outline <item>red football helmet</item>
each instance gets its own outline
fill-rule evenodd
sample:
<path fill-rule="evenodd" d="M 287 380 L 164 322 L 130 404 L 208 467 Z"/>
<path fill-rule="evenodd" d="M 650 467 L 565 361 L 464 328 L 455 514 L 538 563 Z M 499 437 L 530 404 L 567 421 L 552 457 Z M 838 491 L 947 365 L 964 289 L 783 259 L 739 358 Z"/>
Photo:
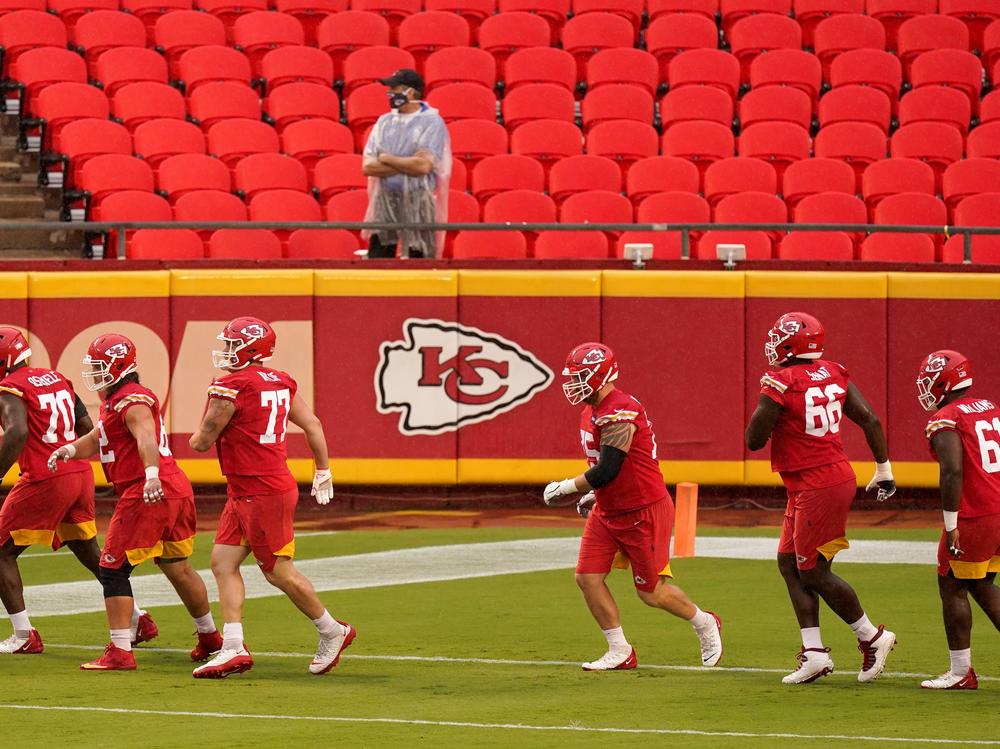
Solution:
<path fill-rule="evenodd" d="M 774 324 L 768 333 L 768 339 L 764 345 L 765 354 L 770 365 L 775 365 L 793 358 L 814 359 L 820 358 L 824 351 L 825 331 L 821 323 L 811 315 L 799 312 L 783 314 Z"/>
<path fill-rule="evenodd" d="M 213 350 L 212 355 L 213 365 L 217 368 L 227 370 L 240 370 L 251 364 L 267 361 L 272 357 L 276 343 L 276 336 L 271 326 L 258 318 L 250 317 L 238 317 L 230 322 L 216 338 L 225 344 L 224 350 Z"/>
<path fill-rule="evenodd" d="M 608 347 L 600 343 L 590 342 L 579 345 L 568 354 L 562 374 L 569 379 L 562 384 L 564 394 L 571 405 L 578 405 L 607 384 L 613 382 L 617 379 L 619 371 L 614 352 Z"/>
<path fill-rule="evenodd" d="M 968 359 L 961 353 L 951 350 L 938 350 L 928 355 L 921 364 L 916 382 L 919 402 L 927 412 L 934 412 L 948 393 L 952 391 L 966 388 L 972 385 L 972 374 Z"/>
<path fill-rule="evenodd" d="M 12 367 L 24 361 L 31 356 L 31 351 L 23 334 L 15 328 L 7 326 L 0 326 L 0 378 L 5 377 Z"/>
<path fill-rule="evenodd" d="M 84 369 L 82 373 L 82 377 L 87 388 L 92 391 L 100 391 L 117 383 L 129 374 L 135 371 L 137 366 L 135 344 L 122 334 L 110 333 L 98 337 L 91 343 L 83 360 Z"/>

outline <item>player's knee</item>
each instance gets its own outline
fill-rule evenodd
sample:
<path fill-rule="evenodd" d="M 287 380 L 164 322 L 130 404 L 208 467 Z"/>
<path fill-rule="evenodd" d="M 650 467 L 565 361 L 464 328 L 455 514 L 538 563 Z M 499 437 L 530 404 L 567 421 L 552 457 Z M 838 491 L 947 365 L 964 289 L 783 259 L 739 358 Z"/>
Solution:
<path fill-rule="evenodd" d="M 133 568 L 127 564 L 117 568 L 110 568 L 102 567 L 100 570 L 99 579 L 102 585 L 105 598 L 116 597 L 132 597 L 132 590 L 130 582 L 130 574 Z"/>
<path fill-rule="evenodd" d="M 817 565 L 807 569 L 797 569 L 797 573 L 803 584 L 812 589 L 819 589 L 823 587 L 827 580 L 828 570 Z"/>
<path fill-rule="evenodd" d="M 656 589 L 650 591 L 644 590 L 636 588 L 636 593 L 639 599 L 648 606 L 653 607 L 658 607 L 660 595 L 659 594 L 663 592 Z"/>
<path fill-rule="evenodd" d="M 580 589 L 585 592 L 592 590 L 600 586 L 602 581 L 599 577 L 592 574 L 580 573 L 575 573 L 575 582 Z"/>
<path fill-rule="evenodd" d="M 794 554 L 778 554 L 777 559 L 777 564 L 780 574 L 786 578 L 799 578 L 799 573 Z"/>

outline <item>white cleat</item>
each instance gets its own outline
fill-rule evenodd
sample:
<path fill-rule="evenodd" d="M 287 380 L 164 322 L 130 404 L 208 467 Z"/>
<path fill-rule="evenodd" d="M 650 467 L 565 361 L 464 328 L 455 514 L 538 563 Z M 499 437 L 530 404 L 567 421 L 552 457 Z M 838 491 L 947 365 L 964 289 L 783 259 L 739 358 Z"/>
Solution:
<path fill-rule="evenodd" d="M 348 623 L 337 620 L 342 629 L 341 633 L 331 637 L 320 637 L 317 652 L 309 667 L 310 674 L 319 675 L 327 673 L 337 665 L 343 652 L 351 645 L 357 634 L 356 629 Z"/>
<path fill-rule="evenodd" d="M 224 649 L 218 652 L 212 660 L 194 669 L 192 673 L 194 678 L 222 679 L 231 675 L 243 673 L 251 669 L 253 665 L 253 658 L 244 646 L 238 650 Z"/>
<path fill-rule="evenodd" d="M 721 636 L 722 621 L 714 612 L 706 611 L 712 618 L 712 623 L 702 631 L 696 631 L 699 637 L 702 663 L 706 668 L 715 666 L 721 661 L 723 654 L 723 644 Z"/>
<path fill-rule="evenodd" d="M 876 680 L 883 671 L 890 652 L 894 649 L 896 642 L 896 637 L 894 633 L 884 629 L 884 625 L 879 625 L 877 633 L 871 640 L 864 642 L 859 642 L 858 647 L 863 656 L 863 664 L 858 676 L 858 682 L 867 683 Z"/>
<path fill-rule="evenodd" d="M 967 673 L 963 675 L 956 675 L 950 671 L 934 679 L 926 680 L 921 683 L 921 688 L 927 689 L 944 690 L 974 690 L 978 688 L 978 680 L 975 671 L 970 667 Z"/>
<path fill-rule="evenodd" d="M 629 670 L 637 668 L 637 660 L 635 648 L 631 648 L 627 651 L 622 650 L 616 651 L 608 651 L 599 659 L 593 662 L 583 663 L 581 668 L 585 671 Z"/>
<path fill-rule="evenodd" d="M 44 649 L 42 641 L 37 631 L 32 629 L 27 638 L 22 638 L 14 634 L 0 643 L 0 654 L 35 654 L 42 653 Z"/>
<path fill-rule="evenodd" d="M 783 677 L 782 682 L 786 684 L 803 684 L 810 683 L 833 672 L 834 666 L 832 659 L 829 655 L 830 648 L 802 648 L 797 656 L 800 665 L 797 670 Z"/>

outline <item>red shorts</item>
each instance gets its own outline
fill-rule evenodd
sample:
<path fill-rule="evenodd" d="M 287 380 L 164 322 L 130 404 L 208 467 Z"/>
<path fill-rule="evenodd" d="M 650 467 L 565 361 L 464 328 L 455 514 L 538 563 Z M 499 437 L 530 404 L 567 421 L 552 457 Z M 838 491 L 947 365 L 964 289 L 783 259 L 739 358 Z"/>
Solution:
<path fill-rule="evenodd" d="M 108 528 L 100 563 L 101 567 L 116 568 L 127 562 L 134 567 L 151 558 L 157 561 L 161 558 L 173 559 L 189 557 L 193 552 L 196 529 L 196 512 L 193 494 L 177 498 L 171 494 L 161 501 L 148 504 L 141 499 L 129 498 L 118 501 Z M 173 491 L 177 488 L 164 485 L 164 492 Z"/>
<path fill-rule="evenodd" d="M 850 508 L 856 494 L 856 480 L 852 479 L 829 487 L 795 491 L 789 490 L 778 550 L 780 554 L 795 554 L 798 569 L 807 570 L 815 567 L 820 553 L 829 561 L 840 551 L 850 547 L 846 537 L 846 522 Z"/>
<path fill-rule="evenodd" d="M 649 592 L 654 590 L 661 576 L 670 576 L 670 541 L 674 516 L 674 504 L 668 497 L 661 501 L 636 510 L 608 517 L 596 510 L 589 514 L 581 541 L 576 572 L 582 574 L 607 574 L 614 566 L 625 567 L 631 566 L 634 585 L 638 590 Z"/>
<path fill-rule="evenodd" d="M 966 518 L 958 517 L 959 544 L 964 554 L 959 558 L 951 557 L 947 546 L 946 535 L 943 531 L 938 550 L 938 575 L 945 576 L 950 572 L 958 579 L 983 579 L 989 573 L 1000 572 L 1000 514 Z"/>
<path fill-rule="evenodd" d="M 294 515 L 299 495 L 297 487 L 280 494 L 237 497 L 230 496 L 221 515 L 215 540 L 216 544 L 235 546 L 249 546 L 262 571 L 272 571 L 278 557 L 293 558 L 295 549 L 294 530 Z"/>
<path fill-rule="evenodd" d="M 96 534 L 93 472 L 89 470 L 61 473 L 40 481 L 18 481 L 9 493 L 0 510 L 0 546 L 12 538 L 16 546 L 51 545 L 55 550 L 65 541 L 92 539 Z"/>

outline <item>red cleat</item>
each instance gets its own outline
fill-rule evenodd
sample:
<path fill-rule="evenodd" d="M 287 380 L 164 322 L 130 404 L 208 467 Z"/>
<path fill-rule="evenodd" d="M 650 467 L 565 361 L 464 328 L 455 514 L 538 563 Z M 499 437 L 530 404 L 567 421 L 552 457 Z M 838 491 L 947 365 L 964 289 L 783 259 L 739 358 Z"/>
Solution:
<path fill-rule="evenodd" d="M 133 647 L 141 643 L 150 641 L 156 638 L 159 634 L 158 627 L 148 612 L 142 611 L 137 623 L 136 630 L 131 643 Z"/>
<path fill-rule="evenodd" d="M 221 650 L 223 643 L 223 637 L 217 630 L 210 633 L 197 633 L 198 643 L 190 653 L 191 660 L 195 662 L 202 662 L 207 661 L 212 654 Z"/>
<path fill-rule="evenodd" d="M 127 651 L 119 648 L 112 643 L 109 643 L 106 648 L 104 654 L 99 658 L 93 661 L 81 664 L 80 669 L 91 671 L 130 670 L 136 670 L 137 665 L 132 651 Z"/>
<path fill-rule="evenodd" d="M 251 654 L 244 647 L 239 650 L 220 650 L 211 661 L 193 670 L 193 678 L 202 678 L 221 679 L 236 674 L 242 673 L 252 669 L 253 661 Z"/>
<path fill-rule="evenodd" d="M 622 652 L 617 653 L 610 651 L 596 661 L 582 664 L 583 671 L 631 670 L 637 668 L 637 656 L 634 648 L 626 655 Z"/>
<path fill-rule="evenodd" d="M 0 654 L 39 654 L 43 652 L 44 646 L 39 634 L 37 630 L 31 629 L 27 639 L 20 638 L 15 634 L 10 637 L 6 640 L 0 643 Z"/>
<path fill-rule="evenodd" d="M 348 623 L 336 620 L 346 631 L 334 638 L 325 638 L 321 637 L 316 654 L 309 666 L 310 674 L 319 675 L 327 673 L 337 665 L 343 652 L 352 644 L 357 634 L 356 629 Z"/>
<path fill-rule="evenodd" d="M 944 674 L 934 679 L 926 680 L 921 683 L 921 687 L 925 689 L 948 690 L 976 690 L 978 687 L 978 679 L 974 670 L 970 667 L 968 671 L 965 675 L 957 675 L 950 672 Z"/>

